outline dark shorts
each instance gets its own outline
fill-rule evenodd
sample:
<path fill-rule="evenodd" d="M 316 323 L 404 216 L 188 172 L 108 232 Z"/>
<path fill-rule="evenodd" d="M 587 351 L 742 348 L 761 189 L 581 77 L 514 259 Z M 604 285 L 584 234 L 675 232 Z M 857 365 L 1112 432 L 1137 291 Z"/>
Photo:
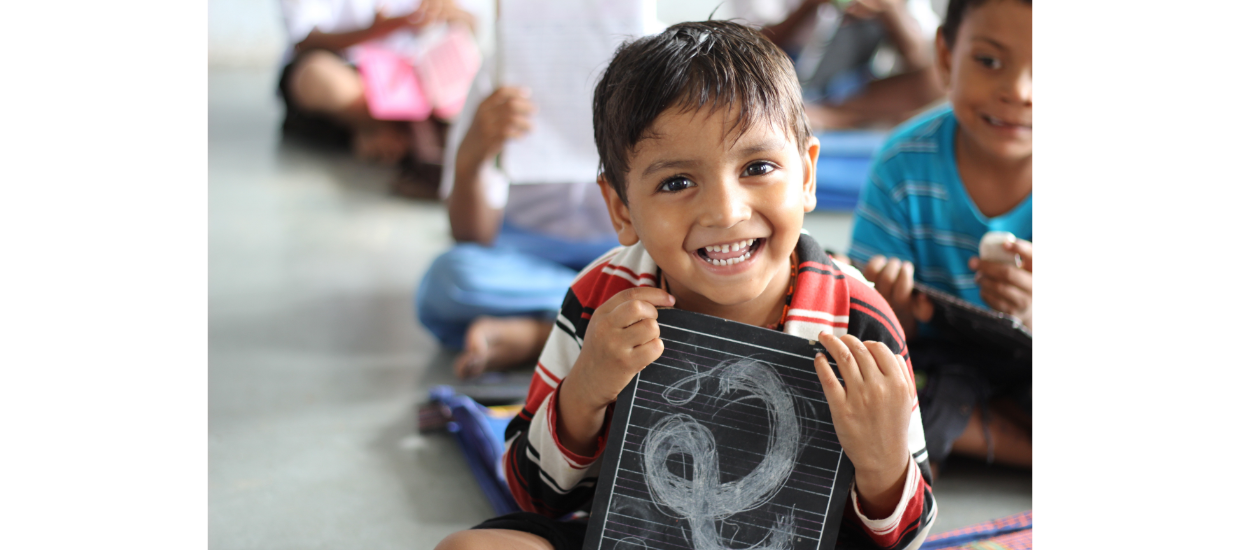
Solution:
<path fill-rule="evenodd" d="M 282 70 L 279 81 L 278 92 L 286 107 L 282 130 L 286 137 L 294 138 L 320 147 L 347 149 L 351 141 L 352 132 L 349 127 L 327 117 L 306 111 L 298 107 L 291 97 L 289 89 L 289 81 L 293 68 L 313 49 L 296 55 Z M 328 52 L 338 56 L 335 52 Z"/>
<path fill-rule="evenodd" d="M 530 533 L 548 540 L 555 550 L 579 550 L 583 547 L 587 526 L 587 519 L 564 521 L 555 520 L 532 512 L 518 512 L 486 520 L 471 529 L 503 529 Z"/>
<path fill-rule="evenodd" d="M 925 385 L 918 390 L 924 432 L 930 462 L 940 462 L 948 456 L 955 440 L 961 435 L 975 409 L 979 411 L 985 425 L 989 418 L 989 402 L 1000 398 L 1012 400 L 1021 412 L 1031 417 L 1031 372 L 1010 364 L 1010 357 L 942 340 L 920 340 L 909 343 L 910 358 L 916 371 L 925 376 Z"/>

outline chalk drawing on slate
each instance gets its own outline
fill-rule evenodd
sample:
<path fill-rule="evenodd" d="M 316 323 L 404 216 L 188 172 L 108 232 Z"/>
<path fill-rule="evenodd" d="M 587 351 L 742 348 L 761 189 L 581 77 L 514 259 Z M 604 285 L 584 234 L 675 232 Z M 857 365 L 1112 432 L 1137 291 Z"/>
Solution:
<path fill-rule="evenodd" d="M 682 550 L 691 548 L 711 550 L 833 549 L 852 477 L 852 466 L 840 448 L 812 359 L 823 347 L 786 334 L 680 310 L 664 309 L 658 315 L 665 353 L 636 377 L 617 400 L 592 510 L 585 548 L 616 550 Z"/>

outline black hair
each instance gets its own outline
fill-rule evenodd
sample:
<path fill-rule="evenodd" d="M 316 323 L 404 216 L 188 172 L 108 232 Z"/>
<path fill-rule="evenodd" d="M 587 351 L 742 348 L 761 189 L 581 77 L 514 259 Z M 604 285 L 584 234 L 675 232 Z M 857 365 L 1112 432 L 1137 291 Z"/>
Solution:
<path fill-rule="evenodd" d="M 955 48 L 954 47 L 959 28 L 963 21 L 965 15 L 968 10 L 979 6 L 990 0 L 950 0 L 945 17 L 939 30 L 943 35 L 949 49 Z M 1032 0 L 1020 0 L 1027 4 L 1032 5 Z"/>
<path fill-rule="evenodd" d="M 629 169 L 629 159 L 639 140 L 650 137 L 650 127 L 664 110 L 677 106 L 687 112 L 707 107 L 712 114 L 722 108 L 736 108 L 736 119 L 729 131 L 741 135 L 755 122 L 769 123 L 788 132 L 804 154 L 808 146 L 811 132 L 801 99 L 801 89 L 791 62 L 784 52 L 752 28 L 731 21 L 704 21 L 675 24 L 659 34 L 631 40 L 621 45 L 595 89 L 593 105 L 594 138 L 600 157 L 601 173 L 626 204 L 625 179 Z"/>

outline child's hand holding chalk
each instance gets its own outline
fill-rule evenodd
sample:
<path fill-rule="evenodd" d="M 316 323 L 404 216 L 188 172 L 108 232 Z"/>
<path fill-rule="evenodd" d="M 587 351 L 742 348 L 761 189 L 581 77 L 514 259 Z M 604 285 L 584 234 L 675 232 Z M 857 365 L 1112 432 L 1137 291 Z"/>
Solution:
<path fill-rule="evenodd" d="M 983 238 L 979 246 L 979 257 L 971 258 L 968 266 L 977 272 L 975 277 L 983 300 L 994 310 L 1018 317 L 1032 331 L 1032 243 L 1019 239 L 1007 232 L 988 232 Z"/>
<path fill-rule="evenodd" d="M 979 243 L 979 256 L 981 260 L 999 263 L 1008 263 L 1020 267 L 1022 263 L 1021 257 L 1016 250 L 1015 244 L 1018 240 L 1011 232 L 992 231 L 985 234 Z"/>

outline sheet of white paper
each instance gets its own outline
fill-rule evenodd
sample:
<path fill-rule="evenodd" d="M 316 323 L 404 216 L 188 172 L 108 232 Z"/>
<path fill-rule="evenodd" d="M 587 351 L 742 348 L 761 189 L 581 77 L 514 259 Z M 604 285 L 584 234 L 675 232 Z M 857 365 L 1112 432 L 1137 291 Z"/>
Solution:
<path fill-rule="evenodd" d="M 598 168 L 598 157 L 593 138 L 592 107 L 594 87 L 620 43 L 642 35 L 644 11 L 648 4 L 640 0 L 502 0 L 500 9 L 498 47 L 500 81 L 505 85 L 524 86 L 531 90 L 531 98 L 538 109 L 532 120 L 533 130 L 524 137 L 507 142 L 501 157 L 501 167 L 513 183 L 569 183 L 594 181 Z"/>

